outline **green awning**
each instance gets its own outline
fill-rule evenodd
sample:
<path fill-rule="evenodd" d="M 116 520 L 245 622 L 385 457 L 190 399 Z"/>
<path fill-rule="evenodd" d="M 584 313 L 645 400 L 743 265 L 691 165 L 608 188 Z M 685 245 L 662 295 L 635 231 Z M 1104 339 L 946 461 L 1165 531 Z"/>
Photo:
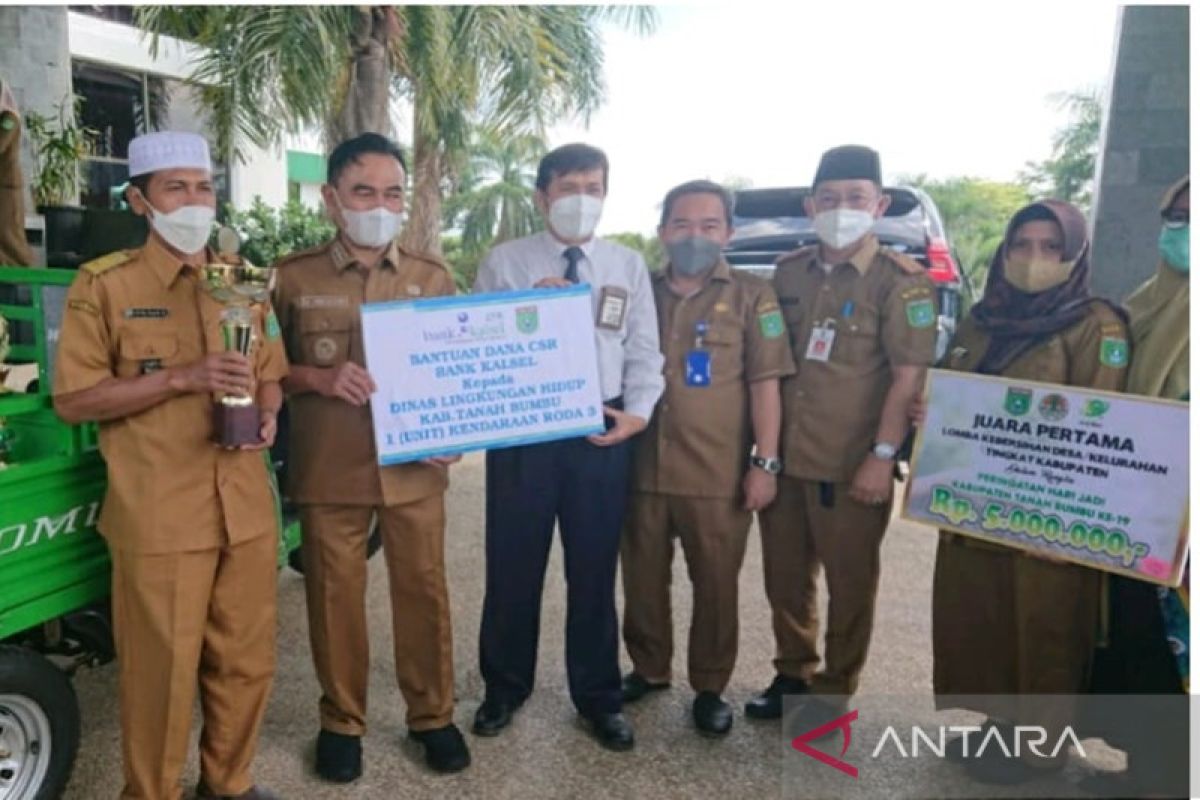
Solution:
<path fill-rule="evenodd" d="M 320 184 L 325 182 L 327 170 L 325 157 L 320 154 L 287 150 L 288 181 L 304 184 Z"/>

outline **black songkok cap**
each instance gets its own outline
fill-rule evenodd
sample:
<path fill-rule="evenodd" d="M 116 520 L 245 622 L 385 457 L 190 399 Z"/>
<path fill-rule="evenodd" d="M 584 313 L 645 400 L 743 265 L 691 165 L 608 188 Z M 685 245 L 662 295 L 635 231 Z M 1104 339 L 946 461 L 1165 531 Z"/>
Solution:
<path fill-rule="evenodd" d="M 880 162 L 878 153 L 868 147 L 857 145 L 845 145 L 828 150 L 823 154 L 815 177 L 812 184 L 814 188 L 822 182 L 832 180 L 865 179 L 882 185 Z"/>

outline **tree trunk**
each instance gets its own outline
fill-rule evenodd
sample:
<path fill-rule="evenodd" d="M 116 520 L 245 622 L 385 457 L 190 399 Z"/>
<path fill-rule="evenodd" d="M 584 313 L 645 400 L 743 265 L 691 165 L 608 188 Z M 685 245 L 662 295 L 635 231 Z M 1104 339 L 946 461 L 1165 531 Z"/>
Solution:
<path fill-rule="evenodd" d="M 400 240 L 404 247 L 420 252 L 441 256 L 442 196 L 443 162 L 440 144 L 437 138 L 422 131 L 422 113 L 418 102 L 414 112 L 414 144 L 411 164 L 412 176 L 412 191 L 408 204 L 409 218 Z"/>
<path fill-rule="evenodd" d="M 326 147 L 329 152 L 340 142 L 366 132 L 374 132 L 393 138 L 393 130 L 390 115 L 390 89 L 391 67 L 388 44 L 395 31 L 395 20 L 390 17 L 391 10 L 384 7 L 356 7 L 355 12 L 355 30 L 351 37 L 352 51 L 345 96 L 334 117 L 326 127 Z"/>

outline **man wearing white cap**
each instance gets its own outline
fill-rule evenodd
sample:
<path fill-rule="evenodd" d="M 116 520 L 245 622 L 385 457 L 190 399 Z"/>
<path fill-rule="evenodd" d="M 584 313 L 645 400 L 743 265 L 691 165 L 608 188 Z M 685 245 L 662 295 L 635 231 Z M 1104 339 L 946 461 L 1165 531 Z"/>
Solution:
<path fill-rule="evenodd" d="M 112 601 L 119 670 L 125 798 L 179 799 L 197 684 L 202 707 L 199 798 L 274 798 L 252 784 L 250 768 L 274 670 L 276 523 L 266 461 L 260 451 L 273 442 L 287 366 L 274 313 L 268 309 L 255 319 L 257 344 L 250 358 L 224 351 L 219 329 L 220 305 L 198 286 L 199 268 L 216 258 L 207 248 L 216 206 L 207 144 L 195 134 L 161 132 L 136 137 L 129 146 L 131 208 L 149 219 L 151 231 L 143 248 L 117 252 L 83 265 L 69 292 L 55 365 L 54 406 L 68 423 L 99 421 L 101 450 L 108 466 L 108 485 L 99 523 L 112 555 Z M 242 449 L 222 450 L 210 442 L 212 393 L 247 391 L 254 387 L 261 414 L 260 443 Z"/>

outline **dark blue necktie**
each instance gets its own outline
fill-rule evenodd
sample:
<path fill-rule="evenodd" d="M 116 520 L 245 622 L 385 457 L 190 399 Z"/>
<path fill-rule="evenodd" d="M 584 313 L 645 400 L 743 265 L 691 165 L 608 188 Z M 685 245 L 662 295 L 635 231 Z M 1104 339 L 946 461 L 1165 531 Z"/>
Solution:
<path fill-rule="evenodd" d="M 578 269 L 578 265 L 584 256 L 583 252 L 579 246 L 570 246 L 562 253 L 568 263 L 564 278 L 571 283 L 579 283 Z"/>

